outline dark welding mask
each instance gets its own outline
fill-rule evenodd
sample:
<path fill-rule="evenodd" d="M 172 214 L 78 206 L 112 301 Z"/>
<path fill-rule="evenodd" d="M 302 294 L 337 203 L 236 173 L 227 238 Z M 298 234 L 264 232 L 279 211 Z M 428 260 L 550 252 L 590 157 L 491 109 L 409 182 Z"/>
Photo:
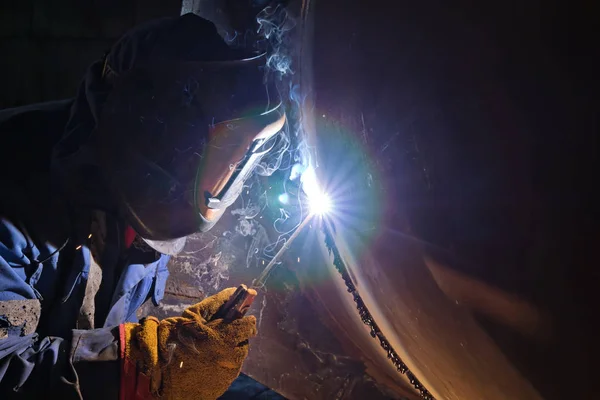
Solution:
<path fill-rule="evenodd" d="M 109 185 L 133 229 L 153 247 L 166 254 L 177 253 L 184 245 L 184 237 L 196 232 L 209 230 L 237 198 L 243 189 L 245 182 L 266 154 L 276 146 L 278 135 L 285 123 L 285 116 L 276 89 L 264 83 L 265 55 L 234 61 L 169 63 L 133 69 L 115 80 L 113 89 L 103 110 L 95 140 L 101 166 L 108 180 Z"/>

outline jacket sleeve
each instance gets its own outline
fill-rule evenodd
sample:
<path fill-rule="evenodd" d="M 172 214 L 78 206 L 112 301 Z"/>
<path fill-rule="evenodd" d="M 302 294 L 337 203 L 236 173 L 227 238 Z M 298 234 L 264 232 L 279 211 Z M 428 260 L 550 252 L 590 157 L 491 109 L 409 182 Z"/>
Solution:
<path fill-rule="evenodd" d="M 119 327 L 112 327 L 89 330 L 74 330 L 71 348 L 71 359 L 79 379 L 80 392 L 85 400 L 96 399 L 119 399 L 119 394 L 121 362 L 119 358 Z"/>
<path fill-rule="evenodd" d="M 36 334 L 25 336 L 17 336 L 9 334 L 0 340 L 0 391 L 4 398 L 12 399 L 25 398 L 43 398 L 42 394 L 49 395 L 57 394 L 57 398 L 72 399 L 77 399 L 81 398 L 78 387 L 76 373 L 69 359 L 68 342 L 60 338 L 45 338 L 40 340 Z"/>
<path fill-rule="evenodd" d="M 64 337 L 40 337 L 35 331 L 44 308 L 34 287 L 27 282 L 31 271 L 35 270 L 27 260 L 28 252 L 31 248 L 23 233 L 5 219 L 0 218 L 0 394 L 1 399 L 46 398 L 75 399 L 87 398 L 117 399 L 119 383 L 118 338 L 118 329 L 105 328 L 85 331 L 73 330 Z"/>
<path fill-rule="evenodd" d="M 10 333 L 0 339 L 0 390 L 3 399 L 42 398 L 81 399 L 118 399 L 119 378 L 118 343 L 118 328 L 104 328 L 84 331 L 74 330 L 71 340 L 54 337 L 39 338 L 35 333 L 25 336 L 17 336 Z"/>

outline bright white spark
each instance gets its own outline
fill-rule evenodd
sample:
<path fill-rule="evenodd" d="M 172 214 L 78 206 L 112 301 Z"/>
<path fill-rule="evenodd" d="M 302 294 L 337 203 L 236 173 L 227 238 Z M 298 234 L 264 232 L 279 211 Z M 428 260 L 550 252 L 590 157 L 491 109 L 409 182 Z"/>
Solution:
<path fill-rule="evenodd" d="M 318 215 L 323 215 L 331 211 L 331 201 L 328 195 L 324 193 L 320 192 L 313 195 L 309 198 L 309 205 L 311 213 Z"/>
<path fill-rule="evenodd" d="M 308 167 L 302 175 L 301 178 L 302 188 L 307 196 L 311 214 L 323 215 L 331 211 L 332 205 L 330 197 L 324 192 L 320 188 L 317 181 L 316 173 L 312 167 Z"/>

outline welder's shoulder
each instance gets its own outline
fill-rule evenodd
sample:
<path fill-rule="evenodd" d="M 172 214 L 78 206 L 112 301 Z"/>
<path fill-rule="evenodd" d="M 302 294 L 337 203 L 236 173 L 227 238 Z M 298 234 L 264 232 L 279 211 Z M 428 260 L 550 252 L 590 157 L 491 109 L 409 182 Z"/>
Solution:
<path fill-rule="evenodd" d="M 47 135 L 49 132 L 48 128 L 52 126 L 59 126 L 64 127 L 69 117 L 73 99 L 64 100 L 33 104 L 19 107 L 0 110 L 0 131 L 2 135 L 14 133 L 19 133 L 27 131 L 37 131 L 41 134 Z M 62 135 L 62 129 L 57 135 Z"/>
<path fill-rule="evenodd" d="M 0 177 L 7 173 L 14 174 L 28 167 L 42 167 L 49 162 L 52 152 L 52 148 L 61 137 L 69 117 L 73 99 L 36 104 L 15 108 L 0 110 Z"/>

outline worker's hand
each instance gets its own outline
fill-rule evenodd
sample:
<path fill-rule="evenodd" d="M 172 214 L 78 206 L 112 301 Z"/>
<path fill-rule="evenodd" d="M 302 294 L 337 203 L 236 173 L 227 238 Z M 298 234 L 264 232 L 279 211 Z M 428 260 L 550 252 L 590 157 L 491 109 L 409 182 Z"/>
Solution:
<path fill-rule="evenodd" d="M 121 384 L 126 398 L 140 398 L 159 397 L 169 399 L 215 399 L 225 392 L 235 378 L 239 375 L 242 364 L 248 353 L 248 339 L 256 335 L 256 321 L 253 315 L 229 322 L 220 319 L 212 320 L 213 316 L 234 292 L 236 288 L 230 288 L 208 298 L 184 311 L 181 317 L 174 317 L 159 321 L 154 317 L 147 318 L 139 324 L 124 324 L 121 329 L 121 339 L 124 346 L 124 369 Z"/>

